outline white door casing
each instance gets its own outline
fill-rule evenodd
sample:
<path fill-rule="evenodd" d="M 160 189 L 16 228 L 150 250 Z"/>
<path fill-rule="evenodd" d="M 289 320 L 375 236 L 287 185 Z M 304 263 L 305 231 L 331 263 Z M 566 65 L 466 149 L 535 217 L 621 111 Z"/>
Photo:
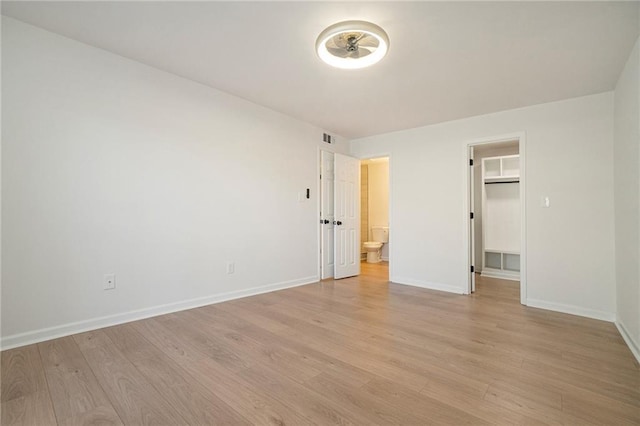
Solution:
<path fill-rule="evenodd" d="M 360 216 L 360 163 L 358 159 L 335 153 L 334 157 L 335 183 L 334 198 L 335 216 L 335 271 L 334 278 L 338 279 L 358 275 L 360 271 L 360 228 L 359 224 Z"/>
<path fill-rule="evenodd" d="M 474 161 L 474 146 L 469 146 L 469 164 L 470 168 L 469 177 L 469 185 L 470 189 L 469 194 L 470 217 L 469 221 L 470 245 L 470 266 L 471 264 L 470 273 L 470 284 L 471 292 L 475 292 L 476 281 L 475 278 L 475 222 L 474 218 L 475 212 L 475 184 Z"/>
<path fill-rule="evenodd" d="M 335 226 L 333 223 L 335 219 L 334 208 L 334 154 L 326 151 L 321 151 L 321 170 L 320 174 L 321 186 L 320 216 L 321 238 L 321 279 L 330 278 L 334 276 L 334 230 Z"/>
<path fill-rule="evenodd" d="M 526 152 L 526 132 L 515 133 L 490 137 L 484 137 L 480 139 L 463 141 L 464 153 L 464 159 L 469 160 L 469 148 L 473 146 L 486 145 L 504 142 L 518 141 L 519 149 L 519 161 L 520 175 L 519 179 L 520 185 L 520 293 L 520 304 L 527 305 L 527 271 L 526 216 L 526 162 L 525 158 Z M 470 196 L 465 192 L 464 199 L 464 227 L 465 231 L 469 229 Z M 468 245 L 471 244 L 471 235 L 465 236 L 464 256 L 469 259 L 468 264 L 468 268 L 472 265 L 470 255 L 469 257 L 470 249 Z M 471 279 L 468 279 L 468 286 L 465 290 L 465 294 L 471 293 L 472 289 L 472 284 Z M 470 174 L 472 171 L 467 162 L 464 163 L 464 173 Z M 466 191 L 470 191 L 470 179 L 465 180 L 465 187 Z M 469 274 L 469 268 L 464 273 Z"/>

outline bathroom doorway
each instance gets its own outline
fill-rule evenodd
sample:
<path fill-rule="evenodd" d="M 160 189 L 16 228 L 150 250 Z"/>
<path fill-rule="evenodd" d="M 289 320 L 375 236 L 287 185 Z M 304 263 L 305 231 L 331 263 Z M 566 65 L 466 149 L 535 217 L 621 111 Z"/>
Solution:
<path fill-rule="evenodd" d="M 360 234 L 361 238 L 360 245 L 360 252 L 363 268 L 375 269 L 377 274 L 385 273 L 388 278 L 389 272 L 390 244 L 388 239 L 391 233 L 389 215 L 389 189 L 390 185 L 389 156 L 363 159 L 360 166 L 361 187 L 360 194 Z"/>

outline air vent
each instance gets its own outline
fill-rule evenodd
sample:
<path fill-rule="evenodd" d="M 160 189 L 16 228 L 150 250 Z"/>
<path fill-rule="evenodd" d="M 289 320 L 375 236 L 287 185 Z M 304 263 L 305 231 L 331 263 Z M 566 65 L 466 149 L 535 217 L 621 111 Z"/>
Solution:
<path fill-rule="evenodd" d="M 323 133 L 323 141 L 327 143 L 333 143 L 334 137 L 326 133 Z"/>

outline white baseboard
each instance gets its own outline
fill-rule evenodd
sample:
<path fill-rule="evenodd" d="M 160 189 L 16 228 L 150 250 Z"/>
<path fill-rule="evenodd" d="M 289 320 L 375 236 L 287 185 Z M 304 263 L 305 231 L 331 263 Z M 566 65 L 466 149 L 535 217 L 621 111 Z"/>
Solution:
<path fill-rule="evenodd" d="M 388 263 L 389 259 L 389 256 L 381 256 L 381 260 L 383 261 L 387 261 Z"/>
<path fill-rule="evenodd" d="M 602 320 L 610 322 L 614 322 L 616 318 L 614 313 L 590 309 L 572 305 L 569 305 L 546 301 L 528 298 L 526 302 L 526 306 L 537 308 L 559 312 L 595 319 Z"/>
<path fill-rule="evenodd" d="M 400 277 L 393 277 L 389 279 L 392 283 L 417 287 L 428 289 L 448 292 L 458 294 L 462 294 L 464 293 L 462 288 L 444 284 L 424 281 L 410 278 Z"/>
<path fill-rule="evenodd" d="M 241 290 L 223 293 L 172 303 L 101 317 L 27 332 L 8 336 L 3 336 L 0 343 L 2 350 L 10 349 L 70 335 L 157 316 L 236 299 L 313 283 L 320 281 L 316 275 L 299 279 Z"/>
<path fill-rule="evenodd" d="M 638 362 L 640 364 L 640 343 L 634 341 L 634 340 L 622 322 L 621 323 L 618 318 L 615 322 L 615 324 L 628 347 Z"/>

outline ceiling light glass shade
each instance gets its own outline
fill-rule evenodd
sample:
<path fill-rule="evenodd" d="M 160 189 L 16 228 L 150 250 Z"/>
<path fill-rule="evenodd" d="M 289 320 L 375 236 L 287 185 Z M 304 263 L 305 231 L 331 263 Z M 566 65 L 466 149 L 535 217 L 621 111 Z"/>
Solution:
<path fill-rule="evenodd" d="M 316 52 L 323 61 L 332 66 L 345 69 L 356 69 L 370 66 L 380 61 L 387 53 L 389 46 L 389 39 L 385 31 L 375 24 L 363 21 L 345 21 L 333 25 L 324 30 L 318 37 L 316 41 Z"/>

